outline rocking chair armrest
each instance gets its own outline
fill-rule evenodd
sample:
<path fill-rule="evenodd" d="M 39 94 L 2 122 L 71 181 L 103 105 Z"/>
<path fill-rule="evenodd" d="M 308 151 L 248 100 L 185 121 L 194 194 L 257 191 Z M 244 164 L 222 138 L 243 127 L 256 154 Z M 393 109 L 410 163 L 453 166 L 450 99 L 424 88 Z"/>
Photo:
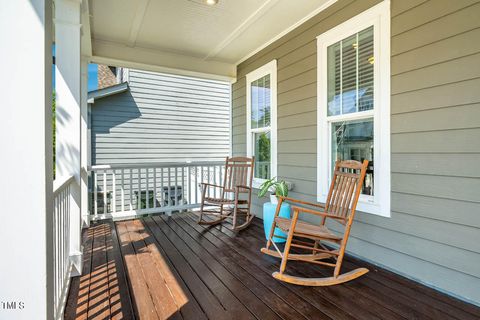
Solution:
<path fill-rule="evenodd" d="M 284 201 L 285 201 L 302 204 L 305 205 L 316 207 L 323 209 L 325 209 L 325 206 L 320 204 L 308 202 L 306 201 L 296 199 L 283 196 L 278 196 Z"/>
<path fill-rule="evenodd" d="M 302 212 L 310 214 L 318 215 L 326 218 L 330 218 L 342 221 L 343 221 L 347 220 L 343 217 L 338 216 L 327 213 L 323 211 L 319 211 L 306 208 L 297 206 L 292 206 L 292 210 L 297 210 L 300 212 Z"/>
<path fill-rule="evenodd" d="M 236 185 L 235 188 L 242 189 L 252 190 L 251 189 L 251 187 L 244 185 Z"/>
<path fill-rule="evenodd" d="M 217 185 L 208 183 L 200 182 L 199 185 L 203 187 L 204 186 L 208 186 L 215 187 L 223 189 L 225 187 L 223 186 Z"/>

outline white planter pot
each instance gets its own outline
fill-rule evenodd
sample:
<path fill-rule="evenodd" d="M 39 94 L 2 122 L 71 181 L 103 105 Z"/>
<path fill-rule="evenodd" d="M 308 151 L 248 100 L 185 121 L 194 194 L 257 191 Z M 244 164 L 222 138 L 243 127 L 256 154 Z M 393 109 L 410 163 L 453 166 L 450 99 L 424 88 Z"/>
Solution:
<path fill-rule="evenodd" d="M 278 204 L 278 199 L 276 195 L 271 194 L 270 197 L 270 202 L 273 204 Z"/>

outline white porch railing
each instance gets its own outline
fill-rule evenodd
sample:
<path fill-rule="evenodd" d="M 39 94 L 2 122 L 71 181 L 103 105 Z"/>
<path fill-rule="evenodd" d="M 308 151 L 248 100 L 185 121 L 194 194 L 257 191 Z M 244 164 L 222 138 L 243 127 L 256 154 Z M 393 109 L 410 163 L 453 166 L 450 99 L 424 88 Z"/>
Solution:
<path fill-rule="evenodd" d="M 173 211 L 184 210 L 199 207 L 201 199 L 201 193 L 198 187 L 199 182 L 208 182 L 214 184 L 222 185 L 224 173 L 224 162 L 198 162 L 196 163 L 162 163 L 131 165 L 97 165 L 90 168 L 90 179 L 89 183 L 90 195 L 90 218 L 94 220 L 109 218 L 114 218 L 118 219 L 134 217 L 140 215 L 164 212 L 169 213 Z M 212 195 L 219 195 L 219 190 L 212 190 Z"/>
<path fill-rule="evenodd" d="M 70 211 L 72 198 L 71 191 L 71 185 L 74 181 L 74 176 L 54 180 L 54 192 L 53 231 L 53 237 L 54 241 L 53 246 L 54 284 L 54 311 L 55 319 L 59 319 L 63 318 L 63 313 L 68 293 L 72 266 L 72 262 L 70 258 Z"/>

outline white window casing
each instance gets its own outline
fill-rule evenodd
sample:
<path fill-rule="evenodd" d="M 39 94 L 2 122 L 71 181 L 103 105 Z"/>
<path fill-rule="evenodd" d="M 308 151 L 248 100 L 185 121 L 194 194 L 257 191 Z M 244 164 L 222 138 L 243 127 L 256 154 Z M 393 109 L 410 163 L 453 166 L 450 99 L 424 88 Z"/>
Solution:
<path fill-rule="evenodd" d="M 331 128 L 332 123 L 339 121 L 356 120 L 373 118 L 374 144 L 373 158 L 374 162 L 374 195 L 361 195 L 357 206 L 357 210 L 390 218 L 390 199 L 391 187 L 390 178 L 391 174 L 390 167 L 390 1 L 386 0 L 317 37 L 317 123 L 317 201 L 325 203 L 332 175 Z M 374 76 L 373 93 L 374 108 L 370 110 L 331 116 L 327 115 L 327 48 L 331 45 L 372 26 L 374 46 L 373 50 L 374 64 L 373 72 Z"/>
<path fill-rule="evenodd" d="M 277 174 L 277 60 L 272 60 L 272 61 L 247 74 L 246 77 L 246 105 L 247 109 L 246 116 L 246 142 L 247 156 L 250 157 L 254 155 L 254 145 L 253 141 L 254 133 L 269 131 L 270 133 L 270 147 L 271 151 L 270 160 L 271 160 L 270 167 L 270 173 L 271 177 L 275 177 Z M 259 128 L 257 129 L 252 129 L 251 120 L 252 111 L 251 98 L 251 83 L 261 78 L 270 74 L 270 127 Z M 266 180 L 254 177 L 253 182 L 253 187 L 257 188 Z"/>

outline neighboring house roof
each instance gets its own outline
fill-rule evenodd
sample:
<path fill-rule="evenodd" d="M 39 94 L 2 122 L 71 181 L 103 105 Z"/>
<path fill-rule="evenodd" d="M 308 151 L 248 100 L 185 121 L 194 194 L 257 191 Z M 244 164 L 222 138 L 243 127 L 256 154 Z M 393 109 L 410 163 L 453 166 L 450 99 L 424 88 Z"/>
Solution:
<path fill-rule="evenodd" d="M 88 103 L 94 103 L 95 99 L 99 99 L 127 91 L 128 89 L 128 84 L 127 82 L 124 82 L 108 87 L 92 91 L 88 93 Z"/>

